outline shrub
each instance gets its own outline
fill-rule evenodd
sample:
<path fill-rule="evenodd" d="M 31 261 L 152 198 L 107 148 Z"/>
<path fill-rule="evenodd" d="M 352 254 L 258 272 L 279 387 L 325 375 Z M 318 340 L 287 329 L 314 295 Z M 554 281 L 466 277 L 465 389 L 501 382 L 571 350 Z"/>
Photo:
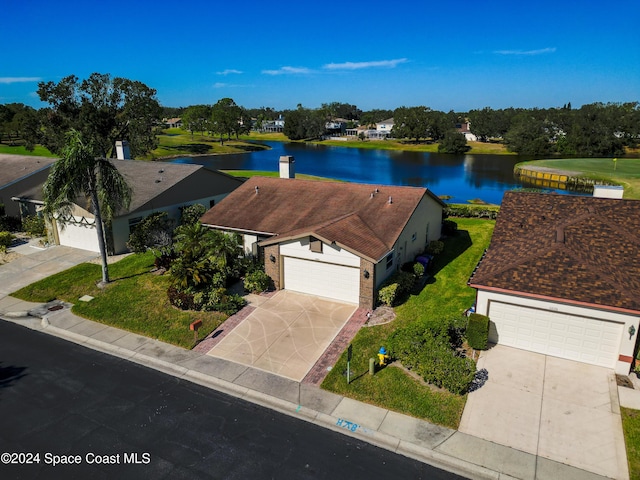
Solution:
<path fill-rule="evenodd" d="M 156 212 L 146 217 L 134 227 L 126 246 L 132 251 L 136 253 L 144 253 L 150 248 L 161 248 L 170 246 L 172 243 L 172 237 L 173 221 L 168 218 L 167 212 Z"/>
<path fill-rule="evenodd" d="M 175 286 L 171 286 L 167 292 L 171 304 L 183 310 L 208 311 L 215 311 L 224 313 L 230 316 L 234 314 L 247 304 L 242 296 L 235 294 L 228 294 L 224 287 L 215 287 L 208 290 L 204 289 L 195 291 L 189 289 L 182 291 Z"/>
<path fill-rule="evenodd" d="M 44 219 L 39 216 L 35 215 L 23 218 L 22 223 L 22 230 L 31 236 L 38 237 L 45 236 L 46 230 Z"/>
<path fill-rule="evenodd" d="M 0 231 L 0 252 L 5 252 L 6 250 L 11 244 L 14 238 L 14 237 L 10 232 L 6 231 L 2 231 L 1 233 Z"/>
<path fill-rule="evenodd" d="M 245 277 L 244 282 L 244 288 L 248 291 L 254 293 L 259 293 L 264 291 L 268 289 L 270 285 L 270 277 L 262 270 L 257 269 L 252 272 L 248 273 Z"/>
<path fill-rule="evenodd" d="M 393 306 L 396 300 L 399 285 L 396 283 L 394 283 L 381 288 L 378 293 L 378 298 L 379 302 L 387 306 Z"/>
<path fill-rule="evenodd" d="M 462 394 L 467 391 L 475 375 L 475 363 L 470 359 L 458 356 L 454 347 L 458 341 L 457 336 L 458 325 L 453 320 L 446 320 L 438 322 L 426 321 L 416 322 L 404 328 L 396 330 L 389 338 L 389 347 L 392 357 L 398 359 L 408 368 L 416 372 L 426 381 L 432 384 L 446 389 L 455 394 Z"/>
<path fill-rule="evenodd" d="M 424 264 L 423 266 L 420 262 L 416 262 L 413 266 L 413 272 L 415 276 L 419 278 L 423 276 L 425 271 Z"/>
<path fill-rule="evenodd" d="M 0 231 L 4 231 L 15 232 L 20 231 L 22 227 L 21 224 L 22 223 L 20 218 L 11 216 L 2 216 L 0 219 Z"/>
<path fill-rule="evenodd" d="M 380 303 L 388 306 L 392 306 L 404 295 L 408 293 L 413 289 L 416 280 L 414 274 L 411 272 L 401 271 L 394 274 L 386 281 L 384 283 L 378 294 L 378 299 Z"/>
<path fill-rule="evenodd" d="M 468 316 L 467 339 L 469 346 L 476 350 L 487 350 L 489 327 L 489 317 L 477 313 L 473 313 Z"/>
<path fill-rule="evenodd" d="M 192 224 L 198 222 L 202 216 L 206 212 L 206 208 L 202 205 L 197 203 L 184 207 L 181 212 L 181 217 L 180 221 L 181 225 L 188 224 Z"/>
<path fill-rule="evenodd" d="M 437 240 L 435 240 L 430 242 L 426 249 L 426 253 L 427 253 L 431 255 L 438 255 L 442 253 L 444 249 L 444 242 Z"/>

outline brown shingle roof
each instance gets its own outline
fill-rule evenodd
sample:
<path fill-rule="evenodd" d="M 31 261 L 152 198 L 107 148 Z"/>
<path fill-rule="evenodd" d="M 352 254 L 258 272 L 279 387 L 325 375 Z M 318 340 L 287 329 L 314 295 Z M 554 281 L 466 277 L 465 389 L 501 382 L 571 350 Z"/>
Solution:
<path fill-rule="evenodd" d="M 313 235 L 330 242 L 334 242 L 346 249 L 376 261 L 389 252 L 424 195 L 434 195 L 425 188 L 369 185 L 361 184 L 261 177 L 252 177 L 202 217 L 202 223 L 216 227 L 247 232 L 254 232 L 276 236 L 262 243 L 266 244 L 307 235 Z"/>
<path fill-rule="evenodd" d="M 640 311 L 640 201 L 551 194 L 507 192 L 504 197 L 489 249 L 470 280 L 470 284 L 477 288 L 488 288 L 541 296 L 601 306 Z"/>

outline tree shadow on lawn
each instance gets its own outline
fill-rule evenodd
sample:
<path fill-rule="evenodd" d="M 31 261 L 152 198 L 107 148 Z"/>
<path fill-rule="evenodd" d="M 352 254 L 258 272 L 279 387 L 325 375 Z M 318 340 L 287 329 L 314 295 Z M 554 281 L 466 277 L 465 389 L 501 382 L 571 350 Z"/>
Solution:
<path fill-rule="evenodd" d="M 449 237 L 444 240 L 445 245 L 444 250 L 440 255 L 436 256 L 432 266 L 425 274 L 421 280 L 416 285 L 413 290 L 407 293 L 406 296 L 398 300 L 398 304 L 402 304 L 412 295 L 419 295 L 426 286 L 436 283 L 436 275 L 444 268 L 472 246 L 472 240 L 467 230 L 458 230 L 455 235 Z"/>
<path fill-rule="evenodd" d="M 186 152 L 194 154 L 204 154 L 209 153 L 212 147 L 206 144 L 195 143 L 193 144 L 185 144 L 170 146 L 164 146 L 165 149 L 170 150 L 178 150 L 182 152 Z"/>

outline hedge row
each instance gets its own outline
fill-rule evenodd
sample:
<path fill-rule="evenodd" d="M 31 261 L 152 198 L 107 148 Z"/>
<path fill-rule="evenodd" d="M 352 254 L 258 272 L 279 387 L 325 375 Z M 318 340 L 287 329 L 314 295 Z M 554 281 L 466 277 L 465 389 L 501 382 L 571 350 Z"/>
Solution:
<path fill-rule="evenodd" d="M 444 212 L 446 217 L 478 218 L 483 218 L 496 219 L 500 208 L 499 206 L 487 205 L 476 205 L 454 204 L 450 204 L 445 207 Z"/>

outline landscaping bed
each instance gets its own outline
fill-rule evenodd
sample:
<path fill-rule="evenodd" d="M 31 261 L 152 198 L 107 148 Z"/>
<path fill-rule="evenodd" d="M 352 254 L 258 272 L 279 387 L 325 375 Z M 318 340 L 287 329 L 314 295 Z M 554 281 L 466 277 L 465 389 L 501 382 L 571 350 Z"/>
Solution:
<path fill-rule="evenodd" d="M 190 322 L 201 319 L 203 323 L 198 332 L 199 337 L 203 338 L 214 330 L 228 317 L 218 312 L 200 312 L 179 310 L 171 305 L 167 296 L 167 289 L 171 281 L 168 275 L 157 275 L 152 272 L 154 268 L 154 255 L 149 252 L 144 254 L 130 255 L 111 265 L 109 269 L 112 282 L 102 289 L 96 285 L 101 280 L 101 265 L 85 263 L 32 284 L 12 294 L 14 297 L 33 302 L 47 302 L 57 299 L 74 304 L 73 312 L 81 317 L 156 339 L 188 349 L 194 347 L 194 334 L 189 329 Z M 87 294 L 95 298 L 89 302 L 82 302 L 77 299 Z"/>

